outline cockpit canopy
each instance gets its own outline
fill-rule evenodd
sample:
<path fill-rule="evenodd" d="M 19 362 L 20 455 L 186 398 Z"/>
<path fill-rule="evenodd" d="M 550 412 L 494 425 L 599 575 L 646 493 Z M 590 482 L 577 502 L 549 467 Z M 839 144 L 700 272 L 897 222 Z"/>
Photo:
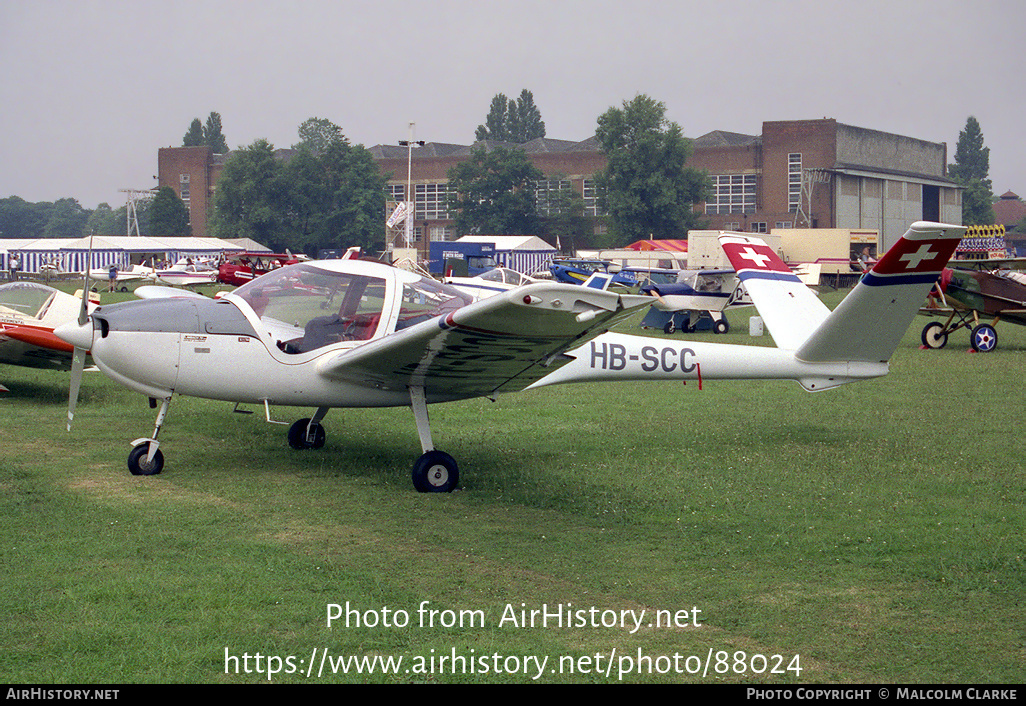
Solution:
<path fill-rule="evenodd" d="M 458 291 L 425 277 L 376 263 L 339 260 L 302 263 L 281 268 L 264 275 L 235 290 L 231 296 L 241 298 L 249 305 L 276 339 L 280 348 L 288 353 L 303 353 L 336 343 L 365 341 L 448 313 L 470 303 L 471 299 Z"/>
<path fill-rule="evenodd" d="M 32 318 L 41 319 L 58 293 L 55 289 L 41 284 L 30 282 L 14 282 L 0 285 L 0 308 L 5 310 Z"/>

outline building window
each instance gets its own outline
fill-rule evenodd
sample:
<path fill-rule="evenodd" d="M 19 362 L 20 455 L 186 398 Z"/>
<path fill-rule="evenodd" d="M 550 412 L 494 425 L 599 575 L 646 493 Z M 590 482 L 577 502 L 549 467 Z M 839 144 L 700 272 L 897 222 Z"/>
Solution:
<path fill-rule="evenodd" d="M 448 189 L 447 183 L 432 183 L 428 184 L 418 184 L 414 186 L 415 198 L 415 220 L 446 220 L 450 219 L 447 209 Z"/>
<path fill-rule="evenodd" d="M 799 209 L 801 198 L 802 168 L 802 157 L 801 153 L 790 153 L 788 156 L 788 210 L 793 213 L 797 213 Z"/>
<path fill-rule="evenodd" d="M 775 223 L 775 228 L 785 229 L 789 229 L 793 228 L 793 221 L 779 221 Z"/>
<path fill-rule="evenodd" d="M 751 232 L 762 233 L 767 233 L 767 222 L 752 222 L 750 229 Z"/>
<path fill-rule="evenodd" d="M 710 177 L 712 187 L 710 199 L 706 202 L 705 211 L 707 215 L 738 213 L 753 213 L 756 209 L 756 174 L 747 175 L 716 175 Z"/>
<path fill-rule="evenodd" d="M 571 187 L 569 180 L 550 180 L 535 180 L 532 185 L 534 190 L 536 209 L 537 215 L 546 217 L 556 216 L 560 214 L 559 205 L 560 193 L 565 190 L 569 191 Z"/>
<path fill-rule="evenodd" d="M 601 210 L 598 204 L 598 189 L 594 180 L 588 179 L 583 179 L 583 187 L 584 215 L 589 216 L 604 216 L 608 214 Z"/>
<path fill-rule="evenodd" d="M 729 222 L 724 224 L 724 229 L 730 231 L 740 231 L 740 222 Z"/>
<path fill-rule="evenodd" d="M 455 240 L 455 228 L 451 226 L 431 226 L 428 231 L 430 241 L 434 242 Z"/>
<path fill-rule="evenodd" d="M 191 174 L 180 174 L 180 198 L 184 201 L 188 201 L 190 198 L 190 184 Z"/>
<path fill-rule="evenodd" d="M 405 184 L 400 183 L 386 184 L 386 196 L 388 200 L 396 202 L 403 202 L 405 194 Z"/>

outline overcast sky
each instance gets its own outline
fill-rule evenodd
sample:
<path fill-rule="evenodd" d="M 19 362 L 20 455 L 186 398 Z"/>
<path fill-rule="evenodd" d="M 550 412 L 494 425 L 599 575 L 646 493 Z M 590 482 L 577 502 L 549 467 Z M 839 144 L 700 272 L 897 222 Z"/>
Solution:
<path fill-rule="evenodd" d="M 415 121 L 417 140 L 470 144 L 496 93 L 514 97 L 530 89 L 552 139 L 582 140 L 594 134 L 597 115 L 641 92 L 665 103 L 668 115 L 691 138 L 717 129 L 759 135 L 763 121 L 830 117 L 847 124 L 948 144 L 949 162 L 968 115 L 976 115 L 991 153 L 990 174 L 996 195 L 1010 189 L 1026 197 L 1026 145 L 1023 122 L 1026 85 L 1020 44 L 1026 27 L 1026 4 L 1021 0 L 909 0 L 719 2 L 632 0 L 359 0 L 225 1 L 0 0 L 0 198 L 16 195 L 33 202 L 73 196 L 86 208 L 125 203 L 118 189 L 155 187 L 158 147 L 180 145 L 192 119 L 218 111 L 231 149 L 264 137 L 280 148 L 297 142 L 297 127 L 308 117 L 326 118 L 341 126 L 351 142 L 370 146 L 408 138 L 408 124 Z"/>

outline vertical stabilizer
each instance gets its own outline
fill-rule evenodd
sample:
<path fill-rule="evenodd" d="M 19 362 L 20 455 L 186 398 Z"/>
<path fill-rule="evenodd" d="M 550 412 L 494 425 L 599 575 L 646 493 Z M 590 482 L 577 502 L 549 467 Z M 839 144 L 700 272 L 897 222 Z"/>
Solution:
<path fill-rule="evenodd" d="M 952 256 L 965 231 L 965 227 L 927 222 L 916 222 L 896 244 L 881 258 L 823 323 L 796 352 L 796 358 L 808 362 L 833 362 L 838 361 L 883 362 L 890 358 L 933 285 Z"/>
<path fill-rule="evenodd" d="M 764 241 L 758 238 L 739 234 L 727 234 L 719 236 L 720 244 L 760 314 L 770 334 L 779 348 L 791 350 L 798 349 L 831 313 L 813 291 L 808 288 Z"/>

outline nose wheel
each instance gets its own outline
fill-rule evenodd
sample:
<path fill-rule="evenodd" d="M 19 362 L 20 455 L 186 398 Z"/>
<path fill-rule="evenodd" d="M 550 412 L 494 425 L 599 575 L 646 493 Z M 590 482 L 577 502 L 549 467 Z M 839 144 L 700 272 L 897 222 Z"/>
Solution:
<path fill-rule="evenodd" d="M 141 438 L 133 441 L 133 448 L 128 457 L 127 463 L 130 471 L 133 475 L 156 475 L 162 471 L 164 463 L 163 455 L 159 448 L 159 442 L 157 438 L 168 411 L 171 397 L 163 398 L 158 414 L 152 438 Z M 156 401 L 151 398 L 151 406 L 155 406 Z"/>
<path fill-rule="evenodd" d="M 127 462 L 130 472 L 134 475 L 155 475 L 160 473 L 163 467 L 164 463 L 162 452 L 158 449 L 154 447 L 152 457 L 150 454 L 151 443 L 146 442 L 134 447 L 130 453 Z"/>

